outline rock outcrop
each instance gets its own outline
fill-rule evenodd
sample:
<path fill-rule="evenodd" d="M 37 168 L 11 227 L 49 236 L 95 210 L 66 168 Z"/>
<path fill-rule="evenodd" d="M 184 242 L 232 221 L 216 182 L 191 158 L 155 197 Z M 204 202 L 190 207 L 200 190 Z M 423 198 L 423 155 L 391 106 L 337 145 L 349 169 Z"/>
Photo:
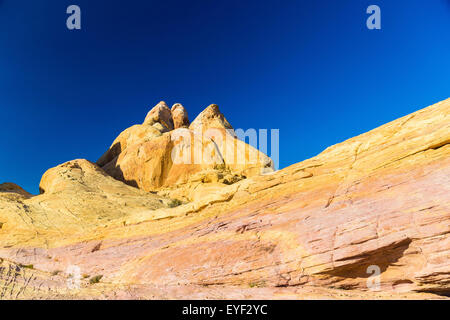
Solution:
<path fill-rule="evenodd" d="M 209 129 L 226 130 L 233 130 L 233 128 L 222 113 L 220 111 L 218 106 L 214 104 L 208 106 L 205 110 L 200 113 L 197 117 L 191 124 L 189 128 L 193 131 L 198 134 L 202 134 Z"/>
<path fill-rule="evenodd" d="M 224 163 L 231 175 L 237 169 L 228 165 L 223 153 L 224 147 L 211 138 L 209 143 L 218 149 L 216 169 L 205 164 L 180 178 L 189 166 L 175 173 L 165 167 L 172 159 L 167 150 L 178 144 L 172 137 L 178 130 L 203 140 L 204 127 L 220 129 L 234 139 L 231 127 L 215 106 L 206 109 L 189 127 L 172 130 L 159 122 L 133 126 L 122 133 L 97 165 L 85 160 L 75 160 L 49 170 L 42 178 L 40 196 L 30 196 L 15 192 L 0 192 L 0 293 L 2 298 L 176 298 L 241 298 L 302 298 L 340 298 L 387 299 L 448 298 L 450 290 L 450 98 L 327 149 L 315 157 L 270 174 L 255 174 L 226 183 L 206 179 L 206 172 L 225 173 Z M 79 289 L 69 290 L 64 286 L 70 266 L 76 266 L 89 277 L 101 274 L 102 280 L 96 285 L 83 280 Z M 379 286 L 372 287 L 374 273 L 378 271 Z M 145 170 L 145 163 L 157 158 L 161 167 L 154 163 Z M 113 172 L 120 166 L 123 177 Z M 168 185 L 172 176 L 176 183 Z M 138 188 L 130 186 L 134 180 Z"/>
<path fill-rule="evenodd" d="M 218 106 L 213 104 L 209 106 L 202 112 L 198 116 L 191 124 L 189 128 L 195 133 L 211 139 L 217 146 L 222 156 L 224 162 L 232 172 L 240 174 L 246 177 L 250 177 L 264 173 L 269 173 L 273 171 L 273 164 L 272 160 L 262 153 L 244 142 L 237 137 L 233 128 L 222 113 L 220 111 Z"/>
<path fill-rule="evenodd" d="M 172 106 L 171 111 L 175 129 L 182 128 L 188 128 L 190 123 L 188 117 L 187 111 L 185 109 L 182 105 L 177 103 Z"/>
<path fill-rule="evenodd" d="M 217 105 L 212 105 L 207 108 L 187 127 L 189 123 L 186 110 L 179 104 L 174 104 L 171 114 L 165 102 L 161 102 L 150 111 L 142 125 L 135 125 L 121 133 L 109 149 L 96 163 L 112 176 L 128 184 L 147 191 L 159 191 L 163 189 L 176 189 L 176 193 L 181 197 L 187 200 L 191 200 L 192 189 L 197 187 L 199 182 L 213 182 L 228 184 L 266 172 L 273 172 L 273 165 L 271 159 L 256 149 L 235 137 L 233 129 L 219 109 Z M 224 186 L 219 184 L 218 188 Z"/>
<path fill-rule="evenodd" d="M 28 197 L 32 195 L 19 186 L 13 183 L 3 183 L 1 184 L 0 185 L 0 192 L 7 193 L 14 193 L 19 194 L 23 196 Z"/>

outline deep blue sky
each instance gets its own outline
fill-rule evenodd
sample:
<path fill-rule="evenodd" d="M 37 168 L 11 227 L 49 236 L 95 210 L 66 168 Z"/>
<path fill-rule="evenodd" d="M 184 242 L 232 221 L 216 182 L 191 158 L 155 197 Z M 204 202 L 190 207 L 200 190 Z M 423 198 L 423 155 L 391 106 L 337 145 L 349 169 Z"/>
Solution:
<path fill-rule="evenodd" d="M 142 122 L 149 109 L 162 99 L 169 104 L 180 102 L 187 108 L 191 121 L 208 104 L 217 103 L 234 128 L 280 128 L 280 165 L 284 167 L 315 155 L 327 147 L 444 99 L 450 97 L 450 1 L 442 0 L 300 1 L 206 0 L 202 1 L 98 0 L 0 0 L 0 135 L 2 139 L 0 162 L 0 182 L 14 182 L 35 193 L 42 174 L 49 168 L 76 158 L 98 159 L 121 131 L 134 124 Z M 80 5 L 82 12 L 82 31 L 69 31 L 66 27 L 66 7 L 71 4 Z M 366 27 L 366 8 L 371 4 L 380 5 L 382 12 L 382 30 L 369 31 Z"/>

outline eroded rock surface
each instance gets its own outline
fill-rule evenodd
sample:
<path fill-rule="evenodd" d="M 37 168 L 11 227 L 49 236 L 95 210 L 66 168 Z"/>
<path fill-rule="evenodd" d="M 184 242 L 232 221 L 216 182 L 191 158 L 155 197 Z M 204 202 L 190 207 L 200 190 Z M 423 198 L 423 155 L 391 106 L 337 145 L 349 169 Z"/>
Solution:
<path fill-rule="evenodd" d="M 201 182 L 218 182 L 220 188 L 227 184 L 266 172 L 273 172 L 273 165 L 271 159 L 251 146 L 235 137 L 231 126 L 220 111 L 217 105 L 212 105 L 205 109 L 192 123 L 188 128 L 189 122 L 186 111 L 180 104 L 174 104 L 171 113 L 164 101 L 160 103 L 149 112 L 143 125 L 135 125 L 122 132 L 109 149 L 97 162 L 107 173 L 117 179 L 146 191 L 159 191 L 163 189 L 170 194 L 175 194 L 186 200 L 192 200 L 192 192 Z M 175 120 L 175 126 L 166 124 L 172 124 Z"/>
<path fill-rule="evenodd" d="M 158 124 L 161 125 L 157 127 L 161 128 L 162 127 L 164 131 L 169 131 L 174 129 L 174 125 L 171 111 L 165 102 L 161 100 L 161 102 L 157 104 L 154 108 L 150 110 L 145 119 L 143 125 L 154 125 Z"/>
<path fill-rule="evenodd" d="M 164 185 L 172 177 L 180 177 L 189 167 L 176 172 L 145 168 L 145 160 L 165 159 L 167 147 L 177 143 L 170 138 L 179 129 L 200 136 L 196 119 L 190 127 L 167 131 L 152 125 L 138 125 L 124 131 L 97 165 L 85 160 L 75 160 L 49 170 L 41 181 L 42 195 L 30 196 L 15 192 L 0 192 L 0 257 L 4 259 L 0 280 L 1 297 L 52 298 L 56 297 L 137 298 L 278 298 L 370 298 L 447 298 L 450 291 L 450 98 L 329 148 L 315 157 L 270 174 L 256 174 L 225 183 L 212 174 L 208 177 L 204 172 L 224 173 L 224 167 L 196 169 L 176 183 Z M 67 267 L 76 265 L 87 276 L 103 275 L 99 284 L 83 281 L 79 290 L 66 290 Z M 231 129 L 212 106 L 206 110 L 201 122 L 216 128 Z M 374 268 L 381 271 L 379 291 L 371 291 L 367 284 Z M 137 174 L 114 179 L 113 169 L 118 163 Z M 154 181 L 164 176 L 152 194 L 146 191 L 144 180 Z M 11 289 L 11 276 L 15 271 L 17 285 Z M 139 189 L 123 183 L 135 180 Z M 221 147 L 210 138 L 220 152 Z M 228 167 L 230 176 L 235 169 Z"/>
<path fill-rule="evenodd" d="M 180 104 L 177 103 L 172 106 L 171 111 L 175 129 L 181 128 L 185 128 L 189 127 L 190 122 L 189 121 L 188 114 L 184 107 Z"/>
<path fill-rule="evenodd" d="M 32 195 L 19 186 L 13 183 L 3 183 L 1 184 L 0 185 L 0 192 L 5 193 L 14 193 L 19 194 L 23 196 L 28 197 Z"/>

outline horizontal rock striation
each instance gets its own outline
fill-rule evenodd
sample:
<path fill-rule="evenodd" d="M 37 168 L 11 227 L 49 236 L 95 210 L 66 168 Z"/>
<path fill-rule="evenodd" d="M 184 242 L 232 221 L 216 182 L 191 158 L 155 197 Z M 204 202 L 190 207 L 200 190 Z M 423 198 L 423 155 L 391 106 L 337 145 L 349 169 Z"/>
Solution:
<path fill-rule="evenodd" d="M 0 189 L 0 256 L 3 260 L 0 275 L 0 290 L 6 298 L 94 297 L 99 298 L 263 298 L 339 298 L 387 299 L 448 298 L 450 292 L 450 99 L 438 103 L 329 148 L 317 156 L 276 172 L 250 174 L 244 180 L 241 168 L 229 165 L 223 156 L 215 158 L 222 167 L 182 168 L 166 167 L 167 151 L 176 144 L 170 137 L 179 129 L 201 137 L 208 126 L 233 136 L 232 128 L 214 105 L 210 107 L 189 125 L 170 130 L 161 122 L 134 126 L 124 131 L 96 164 L 83 160 L 75 160 L 46 171 L 41 182 L 42 195 L 34 196 L 17 192 L 18 187 Z M 70 275 L 65 271 L 74 264 L 87 276 L 78 290 L 66 290 L 62 284 Z M 373 287 L 373 270 L 379 270 L 379 287 Z M 97 285 L 85 280 L 97 275 L 103 276 Z M 224 184 L 224 174 L 240 178 Z M 221 156 L 226 148 L 212 141 Z M 210 170 L 223 174 L 222 181 L 213 175 Z M 122 177 L 116 169 L 120 165 Z"/>

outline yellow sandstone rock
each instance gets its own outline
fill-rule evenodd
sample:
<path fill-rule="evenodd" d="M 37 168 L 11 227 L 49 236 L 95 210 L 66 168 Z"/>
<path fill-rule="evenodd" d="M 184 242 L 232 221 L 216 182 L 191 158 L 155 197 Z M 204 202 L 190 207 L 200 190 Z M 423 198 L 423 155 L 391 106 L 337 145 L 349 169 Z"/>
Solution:
<path fill-rule="evenodd" d="M 228 184 L 249 177 L 273 171 L 273 165 L 271 159 L 265 155 L 234 136 L 233 129 L 219 109 L 217 105 L 212 105 L 207 108 L 187 127 L 188 123 L 186 110 L 179 104 L 173 105 L 172 114 L 164 102 L 160 102 L 149 113 L 143 125 L 135 125 L 121 133 L 109 149 L 96 163 L 112 176 L 128 184 L 147 191 L 158 191 L 163 188 L 180 189 L 182 184 L 186 190 L 184 197 L 191 192 L 190 182 L 221 182 Z M 175 130 L 173 130 L 173 114 L 175 118 Z"/>
<path fill-rule="evenodd" d="M 231 126 L 215 106 L 208 107 L 190 126 L 170 130 L 170 120 L 155 121 L 166 116 L 162 111 L 145 124 L 131 127 L 121 134 L 97 164 L 84 160 L 74 160 L 47 171 L 41 180 L 41 195 L 31 196 L 15 185 L 0 185 L 0 293 L 2 298 L 175 298 L 213 298 L 310 299 L 335 298 L 388 299 L 447 298 L 450 292 L 450 100 L 443 101 L 329 148 L 317 156 L 276 172 L 260 174 L 268 163 L 262 155 L 259 164 L 236 166 L 224 156 L 230 145 L 217 143 L 213 136 L 207 139 L 202 134 L 210 127 L 234 138 Z M 68 266 L 78 266 L 83 274 L 102 275 L 100 283 L 94 285 L 85 280 L 77 291 L 65 287 Z M 211 163 L 175 164 L 176 158 L 208 147 Z M 380 270 L 380 291 L 371 291 L 372 270 Z M 172 138 L 180 131 L 193 136 L 190 143 Z M 178 143 L 184 151 L 172 158 L 171 152 Z M 203 143 L 194 146 L 195 138 Z"/>

